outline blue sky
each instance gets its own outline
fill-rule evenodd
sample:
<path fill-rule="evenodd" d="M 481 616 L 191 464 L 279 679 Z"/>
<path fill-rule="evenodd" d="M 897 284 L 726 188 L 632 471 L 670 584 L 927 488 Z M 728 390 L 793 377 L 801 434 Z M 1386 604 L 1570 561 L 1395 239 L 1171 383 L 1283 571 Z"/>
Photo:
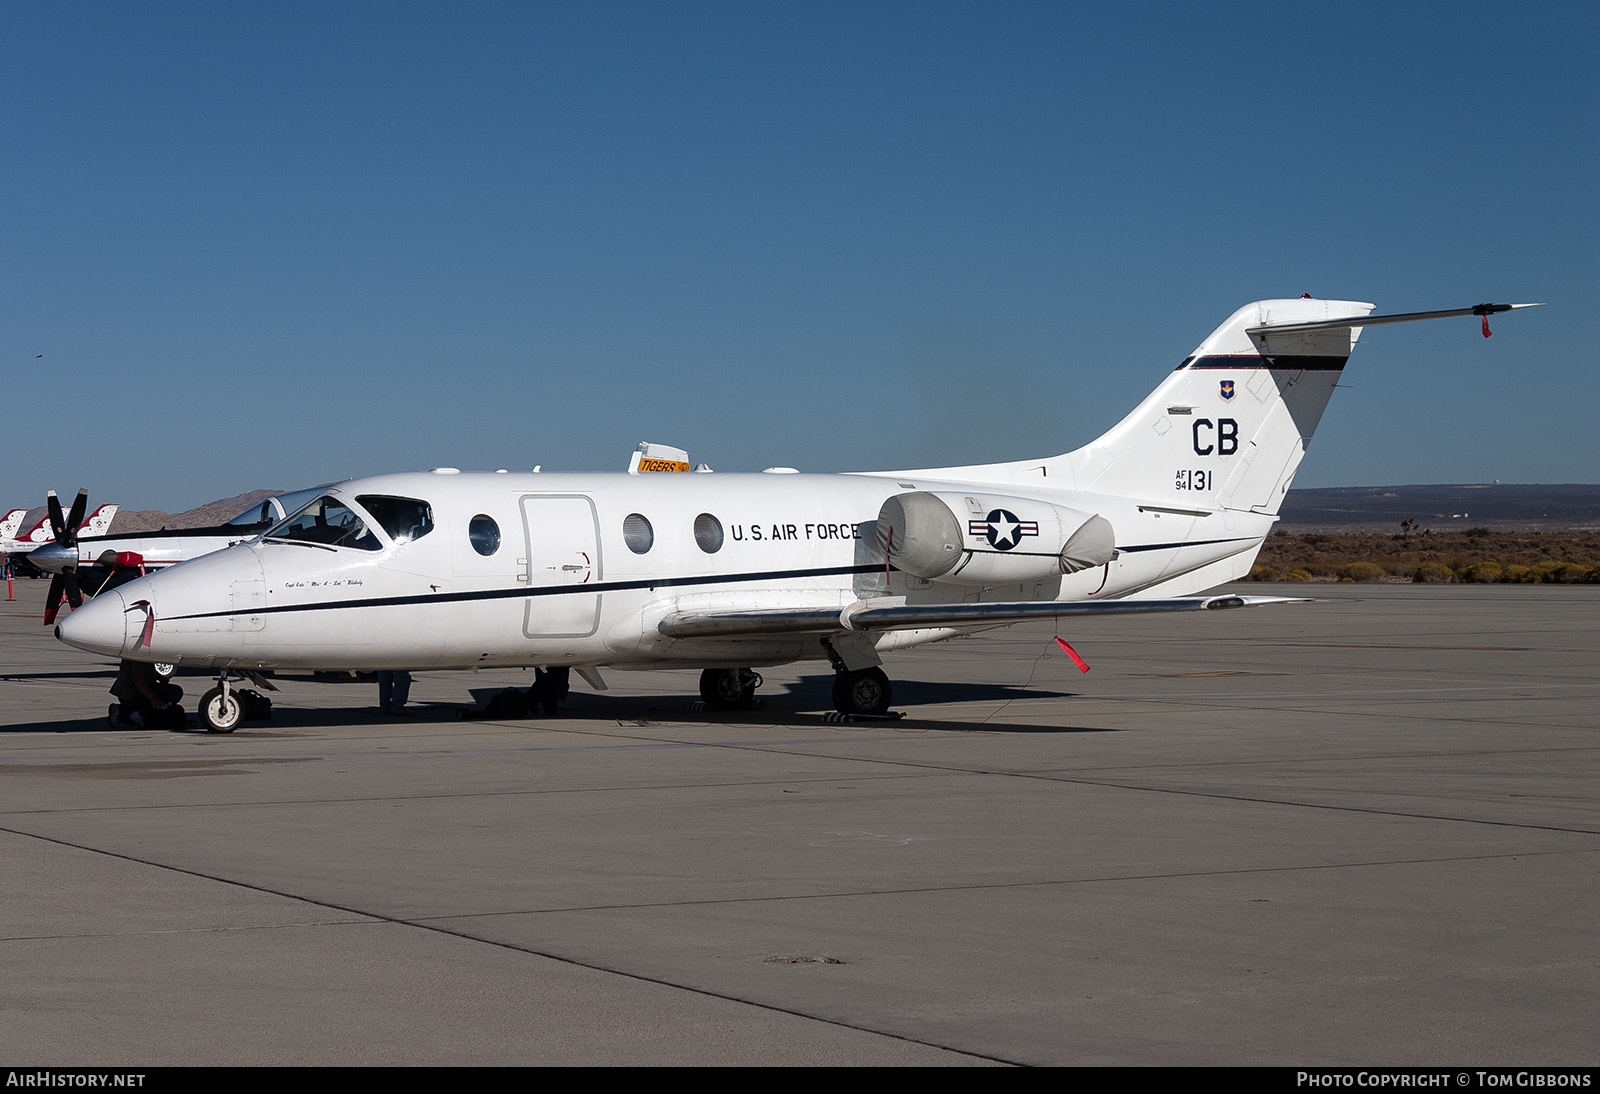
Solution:
<path fill-rule="evenodd" d="M 1232 310 L 1254 299 L 1303 293 L 1375 301 L 1382 312 L 1541 299 L 1548 308 L 1499 319 L 1486 342 L 1471 319 L 1368 331 L 1317 436 L 1296 485 L 1600 481 L 1596 371 L 1600 9 L 1594 5 L 854 4 L 26 4 L 0 3 L 0 321 L 9 430 L 0 506 L 37 504 L 46 488 L 173 510 L 260 486 L 289 489 L 350 475 L 433 466 L 620 470 L 639 439 L 678 443 L 721 471 L 781 464 L 830 471 L 1020 458 L 1075 448 L 1111 425 Z"/>

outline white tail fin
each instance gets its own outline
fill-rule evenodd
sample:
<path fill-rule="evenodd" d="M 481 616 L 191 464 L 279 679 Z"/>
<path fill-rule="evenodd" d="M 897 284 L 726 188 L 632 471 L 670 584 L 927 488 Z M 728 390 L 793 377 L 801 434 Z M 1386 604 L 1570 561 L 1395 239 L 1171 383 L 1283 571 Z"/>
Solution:
<path fill-rule="evenodd" d="M 1123 420 L 1091 444 L 1054 458 L 884 473 L 999 483 L 1026 483 L 1126 498 L 1201 516 L 1221 510 L 1224 528 L 1233 530 L 1238 512 L 1275 517 L 1363 327 L 1455 317 L 1478 317 L 1488 338 L 1488 316 L 1542 305 L 1485 303 L 1449 310 L 1372 315 L 1373 303 L 1304 298 L 1258 301 L 1236 311 Z"/>
<path fill-rule="evenodd" d="M 11 539 L 15 537 L 23 519 L 27 513 L 27 509 L 13 509 L 0 518 L 0 539 Z"/>
<path fill-rule="evenodd" d="M 1095 442 L 1066 455 L 1078 490 L 1161 500 L 1207 509 L 1221 508 L 1275 514 L 1311 439 L 1361 328 L 1343 325 L 1324 330 L 1272 332 L 1261 328 L 1365 316 L 1375 308 L 1369 303 L 1302 298 L 1255 302 L 1235 312 L 1127 417 Z"/>
<path fill-rule="evenodd" d="M 38 544 L 54 543 L 54 535 L 47 516 L 41 518 L 26 535 L 23 539 L 27 542 Z"/>
<path fill-rule="evenodd" d="M 84 523 L 79 532 L 80 537 L 98 537 L 108 535 L 114 517 L 119 508 L 119 503 L 108 503 L 100 506 Z"/>

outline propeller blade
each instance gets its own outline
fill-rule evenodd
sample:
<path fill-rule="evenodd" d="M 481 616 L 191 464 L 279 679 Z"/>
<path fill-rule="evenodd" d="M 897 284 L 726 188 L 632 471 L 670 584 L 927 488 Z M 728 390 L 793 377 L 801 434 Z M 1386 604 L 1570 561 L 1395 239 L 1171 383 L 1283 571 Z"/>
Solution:
<path fill-rule="evenodd" d="M 63 574 L 56 574 L 52 578 L 46 601 L 46 608 L 43 623 L 48 626 L 54 622 L 61 602 L 65 580 Z"/>
<path fill-rule="evenodd" d="M 67 531 L 71 541 L 75 543 L 77 533 L 84 519 L 87 501 L 87 488 L 80 488 L 75 498 L 67 519 Z"/>
<path fill-rule="evenodd" d="M 47 504 L 50 523 L 55 540 L 64 545 L 65 527 L 61 504 L 55 490 L 50 490 L 47 494 Z"/>
<path fill-rule="evenodd" d="M 75 569 L 65 571 L 62 576 L 65 582 L 66 596 L 69 603 L 74 610 L 82 606 L 83 599 Z"/>

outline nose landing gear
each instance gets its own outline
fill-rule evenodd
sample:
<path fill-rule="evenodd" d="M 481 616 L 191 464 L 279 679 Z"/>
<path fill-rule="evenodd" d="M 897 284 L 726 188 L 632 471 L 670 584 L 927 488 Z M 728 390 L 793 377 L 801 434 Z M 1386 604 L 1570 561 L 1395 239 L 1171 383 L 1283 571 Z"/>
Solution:
<path fill-rule="evenodd" d="M 202 726 L 210 733 L 233 733 L 241 721 L 270 718 L 271 701 L 258 692 L 245 688 L 233 689 L 230 684 L 230 670 L 223 670 L 218 676 L 218 685 L 202 695 L 197 712 Z M 268 690 L 276 691 L 275 686 L 254 671 L 236 669 L 231 672 Z"/>
<path fill-rule="evenodd" d="M 209 733 L 231 733 L 236 729 L 243 716 L 243 708 L 236 695 L 230 691 L 225 677 L 220 685 L 207 691 L 200 699 L 198 713 L 200 722 Z"/>

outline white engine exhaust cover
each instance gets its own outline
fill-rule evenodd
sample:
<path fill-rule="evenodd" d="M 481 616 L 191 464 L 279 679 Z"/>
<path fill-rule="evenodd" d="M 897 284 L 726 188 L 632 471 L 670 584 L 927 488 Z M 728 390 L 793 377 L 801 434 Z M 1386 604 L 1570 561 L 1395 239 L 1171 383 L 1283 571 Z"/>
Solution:
<path fill-rule="evenodd" d="M 1103 517 L 1031 499 L 999 495 L 920 491 L 892 496 L 881 507 L 877 523 L 878 545 L 898 569 L 921 578 L 948 584 L 982 586 L 1039 581 L 1109 563 L 1115 553 L 1113 528 Z"/>

